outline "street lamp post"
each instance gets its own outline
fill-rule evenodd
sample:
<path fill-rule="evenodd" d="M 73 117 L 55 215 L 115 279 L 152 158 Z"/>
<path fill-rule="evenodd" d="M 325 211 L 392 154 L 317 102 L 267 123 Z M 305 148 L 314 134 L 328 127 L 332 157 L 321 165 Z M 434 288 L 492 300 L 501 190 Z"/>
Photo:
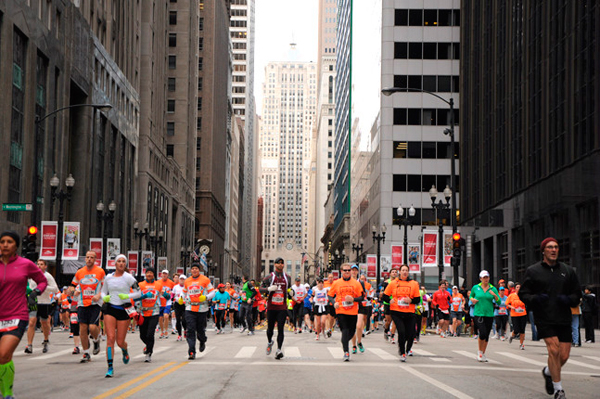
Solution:
<path fill-rule="evenodd" d="M 381 242 L 385 243 L 386 226 L 383 224 L 380 235 L 377 232 L 377 228 L 374 224 L 372 227 L 372 231 L 373 243 L 377 242 L 377 273 L 376 280 L 377 286 L 376 290 L 378 290 L 380 285 L 381 257 Z"/>
<path fill-rule="evenodd" d="M 394 93 L 401 92 L 422 92 L 433 96 L 448 104 L 450 111 L 450 121 L 449 128 L 444 130 L 444 134 L 450 136 L 451 142 L 451 151 L 452 155 L 451 160 L 451 196 L 452 202 L 451 207 L 451 215 L 452 231 L 454 234 L 457 230 L 456 211 L 456 200 L 455 195 L 456 191 L 455 164 L 455 159 L 456 153 L 455 148 L 454 107 L 454 101 L 452 97 L 448 100 L 432 92 L 426 90 L 414 88 L 409 88 L 389 87 L 381 90 L 382 94 L 389 96 Z"/>
<path fill-rule="evenodd" d="M 157 268 L 158 268 L 158 251 L 159 243 L 162 243 L 164 235 L 164 231 L 160 230 L 157 235 L 155 230 L 151 230 L 149 234 L 149 239 L 151 247 L 154 251 L 154 254 L 155 262 L 154 266 L 157 272 L 159 272 Z"/>
<path fill-rule="evenodd" d="M 63 214 L 64 200 L 66 200 L 70 202 L 73 188 L 76 181 L 70 173 L 65 182 L 66 187 L 66 191 L 57 188 L 60 186 L 60 181 L 56 174 L 50 179 L 51 193 L 51 207 L 53 207 L 54 203 L 58 198 L 59 202 L 59 207 L 57 231 L 57 244 L 56 267 L 56 274 L 59 285 L 61 284 L 62 274 L 62 261 L 63 241 L 62 237 L 63 233 L 64 213 Z"/>
<path fill-rule="evenodd" d="M 140 282 L 143 279 L 142 274 L 142 237 L 148 239 L 149 233 L 149 226 L 148 222 L 144 223 L 143 230 L 139 230 L 139 222 L 136 221 L 134 224 L 134 234 L 138 239 L 138 249 L 139 255 L 137 267 L 137 278 Z"/>
<path fill-rule="evenodd" d="M 438 258 L 439 280 L 442 280 L 444 268 L 443 251 L 444 240 L 443 233 L 443 220 L 440 216 L 439 213 L 449 210 L 451 207 L 450 200 L 453 194 L 451 189 L 447 185 L 443 192 L 445 199 L 445 203 L 441 199 L 436 203 L 438 192 L 435 186 L 432 186 L 429 192 L 431 198 L 432 204 L 432 208 L 436 210 L 437 218 L 439 222 L 439 237 L 438 241 L 439 243 Z M 458 281 L 456 276 L 454 276 L 455 280 Z"/>
<path fill-rule="evenodd" d="M 416 212 L 415 208 L 411 205 L 408 211 L 408 215 L 404 217 L 405 211 L 400 204 L 397 209 L 397 214 L 399 218 L 399 226 L 400 230 L 404 225 L 404 237 L 403 246 L 404 244 L 403 253 L 403 263 L 408 266 L 408 246 L 407 231 L 407 227 L 410 226 L 412 231 L 414 224 L 413 217 L 415 216 Z"/>
<path fill-rule="evenodd" d="M 102 262 L 102 268 L 106 271 L 107 264 L 108 250 L 107 246 L 108 230 L 107 224 L 109 224 L 111 228 L 111 235 L 112 233 L 112 222 L 114 218 L 114 214 L 116 210 L 116 205 L 114 201 L 111 201 L 108 206 L 108 212 L 104 212 L 105 207 L 102 201 L 99 201 L 96 206 L 98 222 L 101 224 L 103 233 L 102 236 L 103 249 Z"/>
<path fill-rule="evenodd" d="M 364 243 L 362 238 L 361 238 L 358 245 L 354 243 L 352 243 L 352 251 L 355 252 L 356 252 L 356 263 L 359 263 L 360 259 L 360 255 L 362 252 L 364 247 Z"/>

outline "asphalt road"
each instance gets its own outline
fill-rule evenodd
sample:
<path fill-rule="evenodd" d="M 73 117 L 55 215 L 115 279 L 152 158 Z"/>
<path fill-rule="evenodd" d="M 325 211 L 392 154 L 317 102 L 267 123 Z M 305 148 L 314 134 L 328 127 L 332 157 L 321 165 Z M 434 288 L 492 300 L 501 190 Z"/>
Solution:
<path fill-rule="evenodd" d="M 287 330 L 282 361 L 265 355 L 266 335 L 264 330 L 257 330 L 253 337 L 236 331 L 219 335 L 209 328 L 207 349 L 193 361 L 187 361 L 187 342 L 176 342 L 174 334 L 165 340 L 157 339 L 152 363 L 144 363 L 143 346 L 137 332 L 127 336 L 131 359 L 128 365 L 121 363 L 121 351 L 117 348 L 115 358 L 115 378 L 106 379 L 105 342 L 100 354 L 92 357 L 92 363 L 80 364 L 81 355 L 72 355 L 73 344 L 67 332 L 53 332 L 49 353 L 43 354 L 41 350 L 42 334 L 36 333 L 33 355 L 24 354 L 25 338 L 14 355 L 16 371 L 14 391 L 18 399 L 37 398 L 241 398 L 253 397 L 270 398 L 368 398 L 372 397 L 447 398 L 547 398 L 540 369 L 547 363 L 544 343 L 525 340 L 525 350 L 519 350 L 518 342 L 491 340 L 487 353 L 489 364 L 475 361 L 477 346 L 475 339 L 464 337 L 443 339 L 434 335 L 423 336 L 406 363 L 399 362 L 397 347 L 385 341 L 381 331 L 364 337 L 365 352 L 352 355 L 350 362 L 343 362 L 339 331 L 332 338 L 315 341 L 313 333 L 293 334 Z M 563 386 L 568 398 L 600 398 L 600 344 L 585 344 L 572 350 L 571 358 L 563 370 Z"/>

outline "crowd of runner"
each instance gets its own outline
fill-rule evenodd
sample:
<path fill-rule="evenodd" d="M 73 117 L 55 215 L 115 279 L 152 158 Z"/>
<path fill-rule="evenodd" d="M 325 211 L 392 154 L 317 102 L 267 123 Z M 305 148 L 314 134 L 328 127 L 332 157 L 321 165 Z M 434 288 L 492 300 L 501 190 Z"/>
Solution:
<path fill-rule="evenodd" d="M 139 282 L 128 272 L 127 259 L 123 254 L 116 258 L 115 271 L 107 275 L 103 269 L 95 265 L 97 255 L 92 251 L 86 252 L 86 265 L 77 271 L 70 286 L 59 290 L 43 259 L 36 264 L 15 255 L 19 240 L 15 233 L 5 232 L 0 237 L 5 280 L 12 286 L 0 289 L 0 302 L 11 304 L 0 309 L 0 398 L 11 398 L 14 369 L 12 354 L 27 329 L 26 353 L 31 355 L 38 318 L 43 332 L 42 352 L 48 352 L 53 308 L 58 308 L 60 322 L 73 339 L 73 355 L 82 354 L 80 363 L 86 363 L 100 353 L 101 341 L 106 340 L 107 379 L 114 376 L 115 343 L 121 350 L 122 363 L 129 364 L 127 333 L 137 331 L 144 346 L 145 363 L 151 363 L 156 338 L 187 341 L 187 357 L 192 360 L 206 348 L 208 325 L 214 326 L 214 334 L 237 333 L 254 335 L 256 327 L 266 327 L 266 356 L 271 355 L 276 341 L 275 359 L 282 359 L 285 333 L 312 334 L 316 341 L 332 339 L 334 330 L 339 332 L 345 362 L 350 361 L 350 355 L 365 351 L 364 337 L 382 328 L 385 341 L 398 345 L 399 361 L 404 362 L 413 355 L 412 348 L 430 327 L 442 339 L 467 335 L 477 340 L 477 361 L 487 362 L 486 351 L 490 338 L 511 342 L 518 339 L 520 349 L 524 350 L 525 327 L 529 319 L 528 307 L 537 307 L 536 316 L 542 316 L 540 338 L 557 337 L 556 345 L 564 352 L 564 328 L 552 328 L 538 306 L 551 298 L 546 294 L 535 294 L 530 275 L 526 278 L 525 297 L 520 284 L 500 280 L 496 287 L 490 283 L 489 273 L 485 270 L 478 274 L 481 282 L 467 291 L 464 287 L 450 286 L 446 280 L 440 281 L 437 290 L 430 294 L 412 278 L 406 265 L 393 270 L 377 291 L 360 272 L 358 266 L 346 263 L 340 267 L 341 279 L 329 274 L 326 279 L 317 278 L 314 284 L 303 284 L 299 277 L 293 281 L 284 271 L 284 259 L 275 259 L 275 270 L 260 281 L 244 278 L 241 285 L 228 282 L 214 286 L 195 263 L 190 268 L 190 275 L 170 275 L 167 269 L 158 274 L 153 268 L 146 269 L 143 281 Z M 566 292 L 557 297 L 562 306 L 578 305 L 581 297 L 575 275 L 567 270 L 569 280 L 560 288 Z M 544 368 L 543 372 L 547 393 L 563 398 L 559 366 L 557 377 L 555 369 Z M 569 355 L 560 351 L 560 361 L 563 365 Z M 578 342 L 569 334 L 569 346 Z M 547 340 L 549 356 L 553 357 Z M 552 263 L 549 254 L 545 262 Z M 277 339 L 272 340 L 277 327 Z"/>

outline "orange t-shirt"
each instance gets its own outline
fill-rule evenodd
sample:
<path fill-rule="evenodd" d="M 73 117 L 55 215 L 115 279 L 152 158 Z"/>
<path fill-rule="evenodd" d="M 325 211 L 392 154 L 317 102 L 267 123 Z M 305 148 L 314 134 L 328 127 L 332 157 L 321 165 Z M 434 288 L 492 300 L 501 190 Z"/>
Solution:
<path fill-rule="evenodd" d="M 209 278 L 203 275 L 199 275 L 197 278 L 189 277 L 184 282 L 183 294 L 186 301 L 186 310 L 193 311 L 193 312 L 208 311 L 208 301 L 199 302 L 199 298 L 203 295 L 205 296 L 214 290 Z"/>
<path fill-rule="evenodd" d="M 105 277 L 105 271 L 101 268 L 97 266 L 93 266 L 91 270 L 86 266 L 84 266 L 77 271 L 72 281 L 72 285 L 76 286 L 79 285 L 80 295 L 79 301 L 80 306 L 86 307 L 94 304 L 91 299 L 96 295 L 101 292 L 102 285 Z"/>
<path fill-rule="evenodd" d="M 408 313 L 415 313 L 415 304 L 406 304 L 401 300 L 406 297 L 412 299 L 416 297 L 420 297 L 419 284 L 414 280 L 407 280 L 407 281 L 397 278 L 389 283 L 385 289 L 384 294 L 390 297 L 390 310 L 393 311 Z"/>
<path fill-rule="evenodd" d="M 452 298 L 451 307 L 452 311 L 456 312 L 463 311 L 464 307 L 465 300 L 462 294 L 458 293 L 456 294 L 452 294 Z"/>
<path fill-rule="evenodd" d="M 162 290 L 161 294 L 168 293 L 170 295 L 172 290 L 175 285 L 175 284 L 172 280 L 168 279 L 166 281 L 161 279 L 159 279 L 162 284 Z M 161 303 L 160 306 L 163 307 L 167 306 L 167 302 L 169 301 L 170 303 L 170 299 L 168 300 L 165 297 L 161 295 L 160 300 Z"/>
<path fill-rule="evenodd" d="M 151 283 L 144 281 L 140 282 L 139 285 L 142 294 L 150 293 L 151 297 L 142 299 L 142 304 L 141 302 L 143 316 L 148 317 L 160 314 L 160 301 L 157 300 L 161 294 L 162 290 L 162 280 L 155 280 Z"/>
<path fill-rule="evenodd" d="M 351 278 L 347 281 L 342 278 L 334 281 L 328 293 L 329 297 L 335 297 L 335 301 L 340 305 L 336 310 L 336 314 L 358 315 L 358 302 L 354 302 L 354 301 L 346 303 L 345 297 L 349 295 L 353 297 L 353 298 L 365 295 L 362 285 L 356 280 Z"/>
<path fill-rule="evenodd" d="M 511 317 L 516 317 L 523 316 L 527 315 L 526 307 L 524 303 L 520 299 L 517 293 L 514 293 L 509 295 L 506 301 L 506 305 L 514 307 L 515 309 L 511 308 L 510 313 Z"/>

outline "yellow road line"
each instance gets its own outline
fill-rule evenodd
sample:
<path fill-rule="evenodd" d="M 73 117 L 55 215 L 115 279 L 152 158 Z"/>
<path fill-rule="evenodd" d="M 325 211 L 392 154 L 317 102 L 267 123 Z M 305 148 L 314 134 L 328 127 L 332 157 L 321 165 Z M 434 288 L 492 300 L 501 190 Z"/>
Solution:
<path fill-rule="evenodd" d="M 127 398 L 136 393 L 147 387 L 155 382 L 168 375 L 180 368 L 188 364 L 190 362 L 184 362 L 180 364 L 171 368 L 149 380 L 126 392 L 114 399 L 118 399 Z"/>
<path fill-rule="evenodd" d="M 166 364 L 138 377 L 113 389 L 93 398 L 94 399 L 101 399 L 106 398 L 120 391 L 125 389 L 130 386 L 148 377 L 161 371 L 166 368 L 172 366 L 177 362 L 171 362 Z"/>

